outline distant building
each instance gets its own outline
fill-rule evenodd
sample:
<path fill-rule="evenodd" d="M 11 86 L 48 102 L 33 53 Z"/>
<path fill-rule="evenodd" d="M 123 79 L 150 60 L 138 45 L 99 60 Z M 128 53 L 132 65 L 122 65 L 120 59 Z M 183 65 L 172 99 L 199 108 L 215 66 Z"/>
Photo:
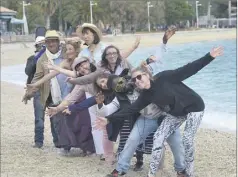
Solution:
<path fill-rule="evenodd" d="M 15 25 L 21 25 L 25 22 L 24 21 L 20 19 L 16 19 L 15 17 L 17 13 L 17 12 L 4 7 L 0 6 L 0 33 L 3 34 L 6 32 L 8 32 L 12 31 Z M 22 29 L 22 26 L 21 27 Z"/>

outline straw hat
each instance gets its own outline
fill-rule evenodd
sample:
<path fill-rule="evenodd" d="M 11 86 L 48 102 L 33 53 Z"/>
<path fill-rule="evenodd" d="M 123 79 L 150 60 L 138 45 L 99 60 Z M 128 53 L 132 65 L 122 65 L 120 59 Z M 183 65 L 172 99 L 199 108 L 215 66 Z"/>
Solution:
<path fill-rule="evenodd" d="M 98 27 L 93 24 L 89 23 L 84 23 L 83 25 L 76 30 L 76 33 L 80 36 L 82 36 L 82 33 L 83 29 L 87 27 L 88 28 L 92 29 L 98 36 L 101 42 L 102 36 L 102 34 Z"/>
<path fill-rule="evenodd" d="M 43 36 L 38 36 L 35 40 L 35 45 L 37 45 L 45 42 L 45 37 Z"/>
<path fill-rule="evenodd" d="M 48 30 L 45 35 L 45 40 L 50 39 L 60 39 L 60 36 L 57 31 L 53 30 Z"/>

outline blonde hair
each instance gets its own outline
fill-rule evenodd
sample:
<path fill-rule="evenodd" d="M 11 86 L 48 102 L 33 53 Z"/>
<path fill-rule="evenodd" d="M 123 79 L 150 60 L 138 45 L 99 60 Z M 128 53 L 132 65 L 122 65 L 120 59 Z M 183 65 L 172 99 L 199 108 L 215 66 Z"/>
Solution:
<path fill-rule="evenodd" d="M 132 70 L 131 72 L 132 74 L 136 72 L 140 72 L 148 74 L 150 79 L 153 80 L 153 77 L 150 71 L 147 69 L 143 67 L 137 67 L 133 69 Z"/>
<path fill-rule="evenodd" d="M 67 51 L 66 46 L 67 45 L 69 44 L 73 46 L 77 54 L 76 53 L 77 57 L 81 50 L 81 41 L 76 41 L 68 40 L 70 41 L 66 41 L 62 48 L 63 52 L 64 59 L 65 58 L 67 58 L 66 53 L 66 49 Z"/>

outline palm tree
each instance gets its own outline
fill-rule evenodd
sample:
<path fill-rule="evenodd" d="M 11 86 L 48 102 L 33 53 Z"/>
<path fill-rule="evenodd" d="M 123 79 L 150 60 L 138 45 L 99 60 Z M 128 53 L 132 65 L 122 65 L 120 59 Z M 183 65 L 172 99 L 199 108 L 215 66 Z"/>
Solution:
<path fill-rule="evenodd" d="M 58 7 L 59 3 L 58 2 L 60 1 L 56 0 L 41 0 L 40 3 L 40 5 L 43 11 L 45 17 L 46 23 L 46 25 L 45 25 L 47 29 L 50 29 L 50 17 L 54 14 Z"/>

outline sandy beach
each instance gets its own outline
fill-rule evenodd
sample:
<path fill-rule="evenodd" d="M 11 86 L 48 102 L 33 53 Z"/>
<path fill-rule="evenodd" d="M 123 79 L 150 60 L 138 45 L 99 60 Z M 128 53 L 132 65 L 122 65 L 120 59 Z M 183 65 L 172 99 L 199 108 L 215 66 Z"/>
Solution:
<path fill-rule="evenodd" d="M 32 149 L 34 133 L 34 118 L 32 100 L 26 106 L 20 101 L 24 92 L 23 87 L 5 82 L 1 82 L 1 176 L 4 177 L 91 177 L 103 177 L 113 169 L 108 167 L 97 157 L 63 157 L 58 155 L 56 150 L 53 146 L 49 123 L 49 118 L 45 116 L 45 140 L 43 149 Z M 234 134 L 213 130 L 200 128 L 196 137 L 196 143 L 195 171 L 196 177 L 236 177 L 236 138 Z M 33 43 L 16 43 L 14 44 L 2 44 L 1 49 L 1 66 L 24 64 L 26 60 L 34 51 Z M 188 32 L 187 34 L 183 32 L 179 32 L 168 42 L 172 44 L 211 40 L 232 39 L 236 38 L 236 30 L 229 30 L 222 32 Z M 113 37 L 105 37 L 104 42 L 113 44 L 123 49 L 127 48 L 133 44 L 135 36 L 128 35 Z M 176 175 L 173 169 L 173 161 L 171 151 L 167 145 L 165 167 L 156 175 L 159 177 L 175 177 Z M 160 43 L 163 33 L 157 34 L 141 34 L 142 37 L 140 47 L 151 46 Z M 150 156 L 146 156 L 144 171 L 135 173 L 131 169 L 125 177 L 145 177 L 148 170 Z"/>

